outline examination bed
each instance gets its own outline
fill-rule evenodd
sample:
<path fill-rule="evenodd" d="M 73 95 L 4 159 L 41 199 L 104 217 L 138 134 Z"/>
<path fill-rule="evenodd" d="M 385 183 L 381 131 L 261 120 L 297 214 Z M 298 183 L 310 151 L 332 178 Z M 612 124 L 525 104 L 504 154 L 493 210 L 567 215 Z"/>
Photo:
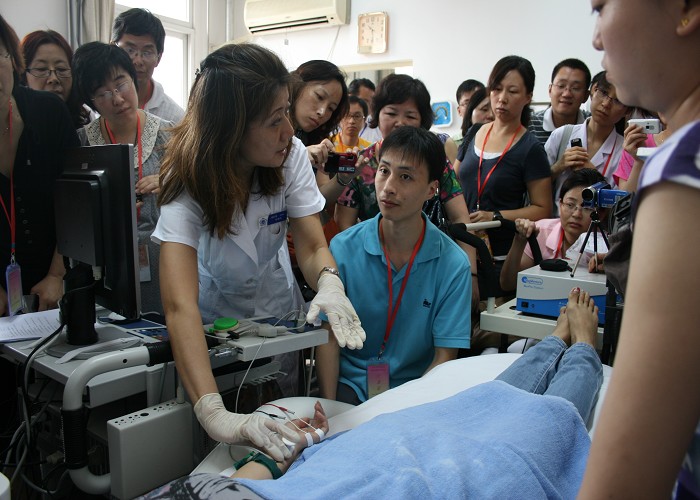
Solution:
<path fill-rule="evenodd" d="M 438 366 L 422 377 L 392 389 L 369 400 L 357 407 L 343 403 L 320 399 L 329 418 L 329 436 L 355 427 L 378 415 L 446 398 L 473 386 L 492 380 L 508 367 L 520 354 L 505 353 L 464 358 L 451 361 Z M 220 444 L 194 469 L 193 473 L 218 473 L 231 467 L 234 461 L 243 457 L 251 449 L 245 446 Z M 318 398 L 304 397 L 278 399 L 272 403 L 294 411 L 296 417 L 312 417 L 313 407 Z M 604 379 L 601 388 L 598 402 L 587 425 L 590 435 L 594 432 L 595 422 L 602 405 L 612 371 L 611 367 L 604 365 L 603 370 Z M 264 411 L 282 416 L 282 412 L 272 406 L 265 406 Z"/>

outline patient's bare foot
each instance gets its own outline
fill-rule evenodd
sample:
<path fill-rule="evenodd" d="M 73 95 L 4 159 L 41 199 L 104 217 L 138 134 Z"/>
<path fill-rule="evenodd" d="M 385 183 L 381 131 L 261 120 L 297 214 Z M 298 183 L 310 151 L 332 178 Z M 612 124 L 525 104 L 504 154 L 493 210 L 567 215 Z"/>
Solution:
<path fill-rule="evenodd" d="M 571 335 L 569 326 L 569 322 L 566 313 L 566 307 L 560 307 L 560 314 L 557 319 L 556 326 L 551 335 L 561 338 L 569 346 L 571 342 Z"/>
<path fill-rule="evenodd" d="M 588 292 L 582 291 L 575 287 L 570 293 L 566 310 L 566 314 L 568 321 L 572 344 L 580 342 L 596 347 L 596 340 L 598 321 L 598 309 Z"/>

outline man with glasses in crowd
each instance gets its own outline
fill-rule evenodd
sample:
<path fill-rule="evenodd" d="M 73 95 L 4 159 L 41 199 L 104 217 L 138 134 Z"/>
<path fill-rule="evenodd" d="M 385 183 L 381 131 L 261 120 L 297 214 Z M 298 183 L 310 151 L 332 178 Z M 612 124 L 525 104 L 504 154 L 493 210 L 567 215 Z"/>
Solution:
<path fill-rule="evenodd" d="M 356 147 L 361 150 L 368 147 L 372 144 L 360 136 L 360 132 L 365 124 L 365 120 L 368 114 L 368 106 L 366 102 L 359 97 L 350 95 L 348 99 L 349 103 L 348 113 L 340 120 L 341 130 L 331 139 L 335 147 L 335 151 L 344 153 L 351 150 Z"/>
<path fill-rule="evenodd" d="M 136 69 L 137 75 L 138 107 L 148 112 L 175 124 L 179 123 L 184 115 L 184 111 L 173 99 L 166 95 L 162 85 L 153 79 L 153 72 L 160 62 L 164 49 L 165 31 L 160 20 L 146 9 L 134 8 L 121 13 L 113 23 L 111 43 L 115 44 L 125 50 L 129 55 Z"/>
<path fill-rule="evenodd" d="M 588 90 L 591 84 L 591 73 L 585 63 L 578 59 L 570 58 L 562 61 L 555 66 L 552 73 L 552 79 L 549 87 L 550 107 L 532 114 L 529 127 L 541 143 L 545 144 L 552 131 L 567 124 L 581 124 L 590 114 L 580 108 L 588 100 Z"/>

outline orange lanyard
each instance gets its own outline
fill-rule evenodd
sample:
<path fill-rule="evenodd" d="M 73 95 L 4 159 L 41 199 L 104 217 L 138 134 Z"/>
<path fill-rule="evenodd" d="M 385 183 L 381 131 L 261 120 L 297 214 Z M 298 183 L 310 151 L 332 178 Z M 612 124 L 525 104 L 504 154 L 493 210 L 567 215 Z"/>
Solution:
<path fill-rule="evenodd" d="M 16 226 L 14 202 L 13 178 L 14 170 L 13 166 L 11 164 L 10 181 L 10 209 L 9 214 L 4 201 L 0 195 L 0 202 L 7 218 L 11 233 L 11 262 L 15 263 L 15 253 L 16 247 L 15 230 Z M 7 102 L 9 103 L 8 124 L 10 146 L 13 147 L 13 131 L 12 118 L 13 108 L 11 99 Z"/>
<path fill-rule="evenodd" d="M 488 130 L 482 146 L 479 161 L 477 179 L 477 202 L 476 207 L 477 211 L 480 210 L 480 199 L 484 189 L 492 174 L 512 145 L 520 130 L 523 127 L 522 124 L 518 127 L 495 164 L 487 174 L 482 186 L 481 179 L 482 165 L 484 152 L 493 127 L 493 122 Z"/>
<path fill-rule="evenodd" d="M 415 245 L 408 263 L 405 275 L 403 279 L 398 297 L 396 302 L 392 307 L 393 297 L 393 289 L 391 263 L 386 246 L 384 243 L 384 239 L 382 227 L 382 222 L 380 219 L 379 226 L 380 235 L 382 242 L 382 246 L 387 264 L 388 286 L 388 315 L 384 338 L 380 348 L 378 358 L 381 358 L 385 350 L 387 342 L 391 333 L 397 312 L 400 306 L 405 289 L 409 278 L 413 263 L 425 237 L 426 224 L 423 218 L 423 227 L 419 238 Z"/>
<path fill-rule="evenodd" d="M 138 180 L 142 180 L 141 179 L 143 175 L 142 154 L 141 127 L 140 129 L 140 117 L 137 112 L 137 129 L 136 138 L 138 157 Z M 109 137 L 112 144 L 116 144 L 116 139 L 112 132 L 106 119 L 105 120 L 105 127 Z"/>
<path fill-rule="evenodd" d="M 142 143 L 141 136 L 140 117 L 137 111 L 137 131 L 136 136 L 138 164 L 138 180 L 142 180 L 141 179 L 143 175 L 142 152 Z M 109 137 L 112 144 L 116 143 L 115 137 L 112 132 L 110 128 L 106 119 L 105 120 L 105 127 L 107 131 Z M 140 216 L 140 208 L 137 212 L 137 220 Z"/>

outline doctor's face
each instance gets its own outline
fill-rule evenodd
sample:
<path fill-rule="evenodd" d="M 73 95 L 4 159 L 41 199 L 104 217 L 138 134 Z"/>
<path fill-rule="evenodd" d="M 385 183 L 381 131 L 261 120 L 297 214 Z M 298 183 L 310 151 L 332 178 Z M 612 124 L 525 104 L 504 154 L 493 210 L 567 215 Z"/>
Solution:
<path fill-rule="evenodd" d="M 280 87 L 269 113 L 249 125 L 243 139 L 239 155 L 239 163 L 242 168 L 265 167 L 280 167 L 287 155 L 289 143 L 294 134 L 294 130 L 290 122 L 288 114 L 289 110 L 289 94 L 286 87 Z"/>

